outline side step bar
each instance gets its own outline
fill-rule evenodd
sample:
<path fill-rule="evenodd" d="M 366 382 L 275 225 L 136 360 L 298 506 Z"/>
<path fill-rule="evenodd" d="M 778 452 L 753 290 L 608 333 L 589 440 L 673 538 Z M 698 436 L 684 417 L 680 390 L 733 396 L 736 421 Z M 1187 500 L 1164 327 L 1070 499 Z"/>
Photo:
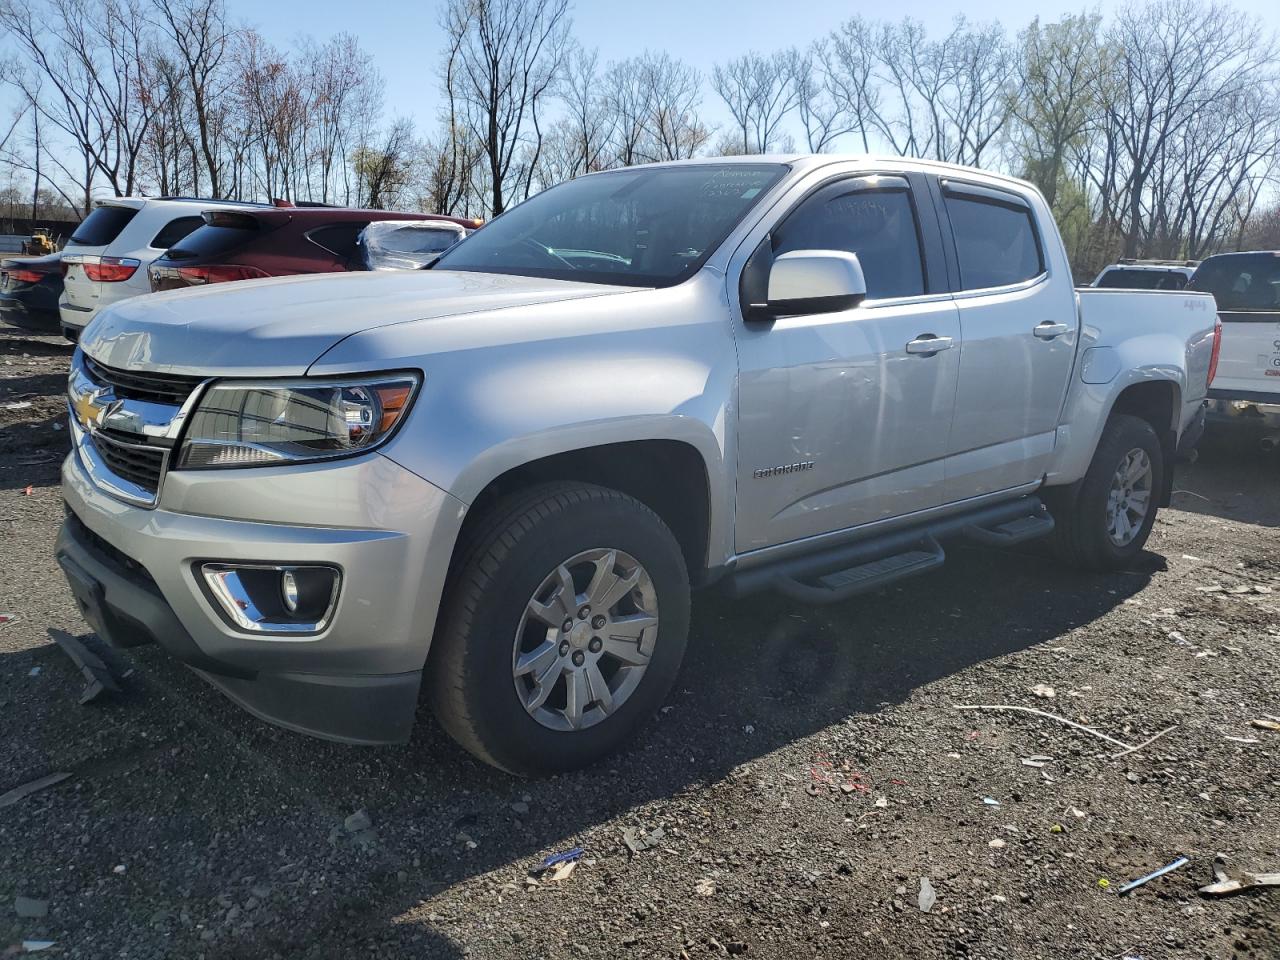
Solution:
<path fill-rule="evenodd" d="M 1009 546 L 1049 534 L 1055 524 L 1038 497 L 1033 496 L 948 517 L 908 529 L 762 565 L 730 574 L 725 585 L 731 596 L 740 596 L 770 588 L 797 601 L 812 604 L 836 603 L 940 566 L 946 559 L 939 539 L 960 536 L 988 545 Z"/>

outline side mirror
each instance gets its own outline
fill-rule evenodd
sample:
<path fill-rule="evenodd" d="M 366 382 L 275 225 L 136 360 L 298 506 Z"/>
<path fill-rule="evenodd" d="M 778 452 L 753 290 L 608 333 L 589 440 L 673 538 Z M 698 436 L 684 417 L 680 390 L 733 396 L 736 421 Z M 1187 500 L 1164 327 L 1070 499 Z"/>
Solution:
<path fill-rule="evenodd" d="M 843 311 L 856 306 L 866 298 L 866 283 L 857 255 L 849 252 L 826 250 L 799 250 L 782 254 L 774 258 L 768 277 L 767 308 L 774 315 L 803 315 Z"/>

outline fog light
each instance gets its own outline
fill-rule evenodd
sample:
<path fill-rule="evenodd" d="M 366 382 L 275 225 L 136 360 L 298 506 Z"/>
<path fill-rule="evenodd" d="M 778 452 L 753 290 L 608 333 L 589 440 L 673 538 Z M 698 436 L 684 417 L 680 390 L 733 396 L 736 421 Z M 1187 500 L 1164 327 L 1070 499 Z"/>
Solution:
<path fill-rule="evenodd" d="M 325 566 L 270 564 L 235 564 L 210 562 L 199 565 L 199 572 L 207 593 L 218 611 L 230 626 L 247 633 L 283 635 L 299 635 L 319 633 L 328 626 L 335 610 L 340 590 L 341 574 L 336 568 Z"/>
<path fill-rule="evenodd" d="M 285 608 L 291 614 L 297 614 L 299 593 L 297 581 L 293 570 L 285 570 L 281 576 L 281 592 Z"/>

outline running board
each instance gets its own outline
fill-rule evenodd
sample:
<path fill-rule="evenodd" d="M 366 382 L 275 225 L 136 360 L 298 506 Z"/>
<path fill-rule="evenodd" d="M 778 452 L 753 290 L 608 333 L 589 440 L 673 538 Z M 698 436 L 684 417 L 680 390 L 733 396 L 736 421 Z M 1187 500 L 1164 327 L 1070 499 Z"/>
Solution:
<path fill-rule="evenodd" d="M 1012 546 L 1047 535 L 1054 530 L 1054 522 L 1051 515 L 1043 507 L 1039 513 L 1023 517 L 990 527 L 972 526 L 965 529 L 964 534 L 970 539 L 983 544 L 995 546 Z"/>
<path fill-rule="evenodd" d="M 945 554 L 939 540 L 951 537 L 963 537 L 988 544 L 1010 546 L 1051 532 L 1054 524 L 1038 497 L 1030 496 L 945 517 L 910 528 L 735 570 L 726 577 L 725 586 L 731 596 L 742 596 L 769 588 L 800 602 L 812 604 L 833 603 L 880 588 L 910 576 L 933 569 L 945 562 Z"/>

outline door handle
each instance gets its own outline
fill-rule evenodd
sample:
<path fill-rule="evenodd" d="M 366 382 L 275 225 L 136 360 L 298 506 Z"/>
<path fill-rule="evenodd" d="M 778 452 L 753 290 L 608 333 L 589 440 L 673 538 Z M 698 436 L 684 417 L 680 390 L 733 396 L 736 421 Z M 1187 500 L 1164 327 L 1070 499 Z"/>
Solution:
<path fill-rule="evenodd" d="M 1033 330 L 1033 334 L 1038 338 L 1044 340 L 1051 340 L 1068 333 L 1070 327 L 1064 323 L 1055 323 L 1046 321 L 1037 325 Z"/>
<path fill-rule="evenodd" d="M 929 334 L 923 334 L 907 343 L 905 349 L 908 354 L 929 356 L 941 351 L 952 348 L 954 341 L 951 337 L 940 337 Z"/>

